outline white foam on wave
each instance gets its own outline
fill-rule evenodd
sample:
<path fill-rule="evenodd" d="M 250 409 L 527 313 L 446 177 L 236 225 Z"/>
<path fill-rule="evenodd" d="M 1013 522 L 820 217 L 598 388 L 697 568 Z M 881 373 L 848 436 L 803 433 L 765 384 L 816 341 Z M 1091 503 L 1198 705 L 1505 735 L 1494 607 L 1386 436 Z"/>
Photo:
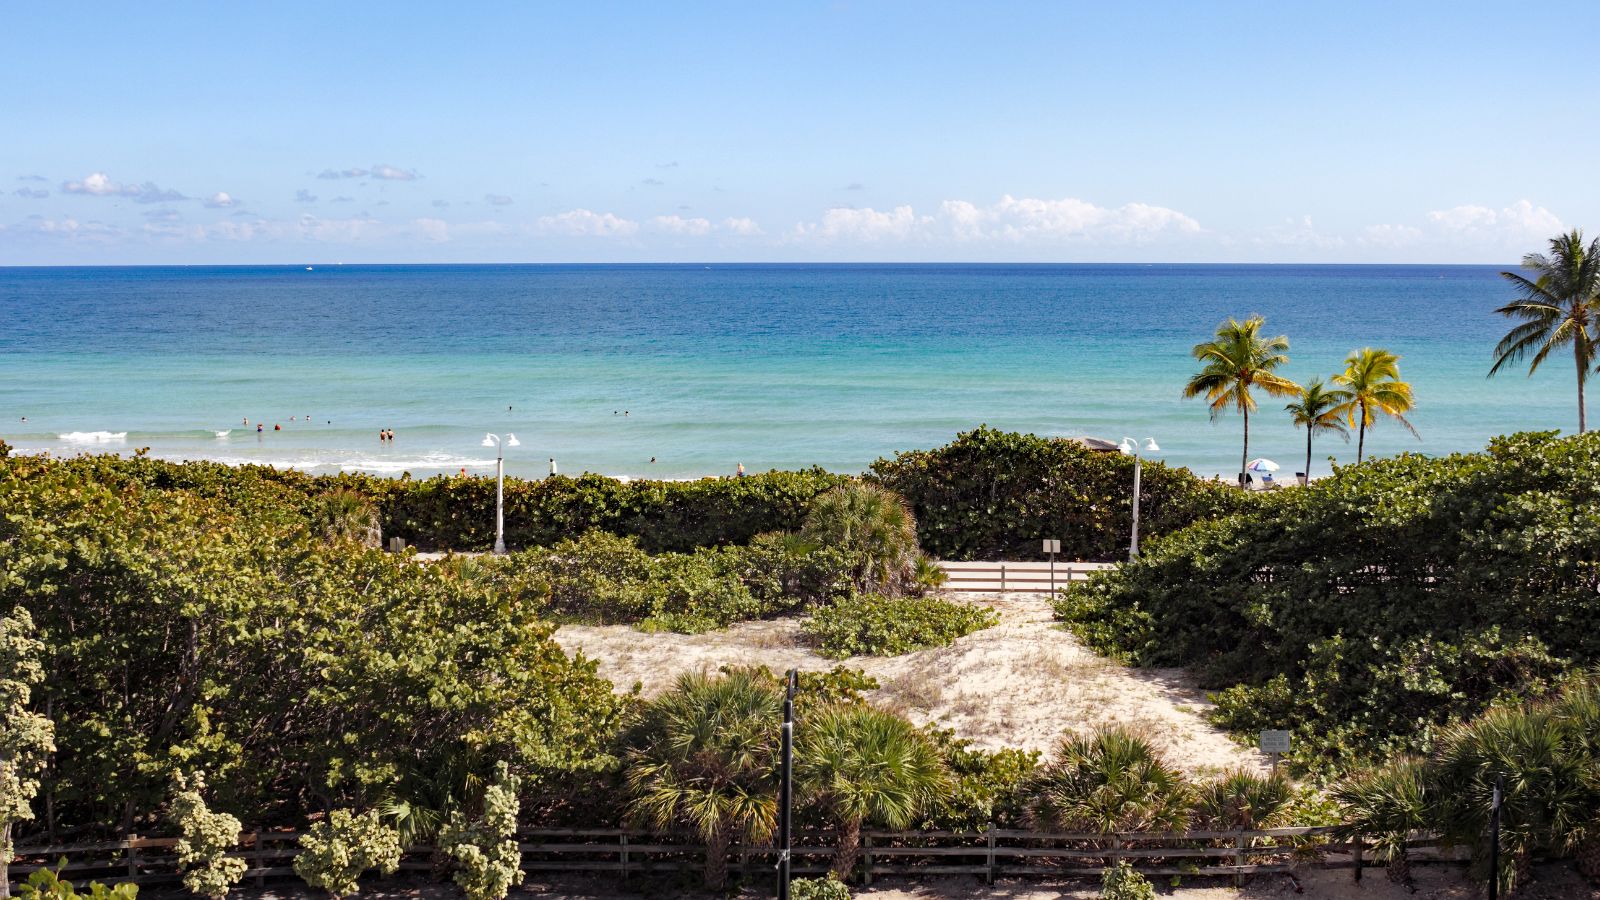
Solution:
<path fill-rule="evenodd" d="M 114 432 L 104 431 L 82 432 L 75 431 L 56 435 L 58 439 L 66 443 L 97 444 L 124 443 L 128 432 Z"/>
<path fill-rule="evenodd" d="M 312 452 L 296 455 L 255 456 L 238 454 L 190 453 L 179 451 L 166 451 L 153 454 L 160 458 L 172 460 L 203 459 L 231 466 L 256 465 L 313 472 L 364 472 L 376 474 L 398 474 L 404 472 L 428 472 L 437 471 L 453 473 L 462 468 L 480 471 L 492 471 L 496 460 L 459 456 L 441 452 L 428 453 L 415 457 L 393 458 L 373 458 L 350 455 L 336 451 L 320 453 Z"/>
<path fill-rule="evenodd" d="M 227 430 L 222 430 L 214 432 L 216 439 L 224 439 L 228 437 L 231 432 L 231 429 Z"/>

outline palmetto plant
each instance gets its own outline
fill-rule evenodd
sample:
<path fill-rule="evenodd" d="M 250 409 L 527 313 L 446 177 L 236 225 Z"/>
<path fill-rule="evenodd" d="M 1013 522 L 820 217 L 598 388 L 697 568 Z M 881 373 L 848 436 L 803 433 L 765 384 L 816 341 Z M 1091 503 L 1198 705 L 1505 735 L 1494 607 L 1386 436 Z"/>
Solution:
<path fill-rule="evenodd" d="M 1396 420 L 1415 436 L 1421 437 L 1404 415 L 1414 407 L 1413 391 L 1409 383 L 1400 380 L 1398 366 L 1399 356 L 1386 350 L 1370 347 L 1351 352 L 1347 358 L 1345 370 L 1334 377 L 1340 400 L 1338 412 L 1345 417 L 1348 424 L 1358 428 L 1358 463 L 1363 459 L 1365 431 L 1376 423 L 1379 416 L 1387 416 Z"/>
<path fill-rule="evenodd" d="M 1587 375 L 1596 362 L 1600 325 L 1600 237 L 1585 245 L 1581 231 L 1575 230 L 1549 240 L 1549 254 L 1528 254 L 1521 263 L 1528 276 L 1510 272 L 1501 273 L 1522 295 L 1496 312 L 1519 322 L 1496 346 L 1490 376 L 1531 353 L 1529 376 L 1556 350 L 1570 347 L 1574 358 L 1577 382 L 1578 432 L 1586 431 L 1585 386 Z"/>
<path fill-rule="evenodd" d="M 1279 397 L 1299 396 L 1300 387 L 1274 371 L 1287 363 L 1288 337 L 1263 337 L 1264 318 L 1258 315 L 1241 322 L 1231 317 L 1217 328 L 1215 339 L 1195 345 L 1191 353 L 1203 366 L 1186 384 L 1183 393 L 1186 398 L 1204 396 L 1208 402 L 1211 417 L 1215 419 L 1230 409 L 1237 409 L 1243 415 L 1243 444 L 1240 472 L 1244 472 L 1249 456 L 1249 416 L 1257 407 L 1255 391 Z"/>
<path fill-rule="evenodd" d="M 315 532 L 329 542 L 352 542 L 368 547 L 376 548 L 382 546 L 381 523 L 377 507 L 365 496 L 355 491 L 344 488 L 336 488 L 323 494 L 314 501 L 311 516 Z"/>
<path fill-rule="evenodd" d="M 796 776 L 802 796 L 824 808 L 837 826 L 837 840 L 832 872 L 841 879 L 849 878 L 859 856 L 862 824 L 869 822 L 896 830 L 911 826 L 927 803 L 949 786 L 940 749 L 919 729 L 897 715 L 864 705 L 833 705 L 808 714 L 801 723 L 796 755 Z"/>
<path fill-rule="evenodd" d="M 1305 385 L 1299 398 L 1285 406 L 1285 410 L 1290 413 L 1295 425 L 1306 430 L 1307 440 L 1305 472 L 1309 480 L 1311 472 L 1313 437 L 1320 432 L 1339 434 L 1347 443 L 1349 439 L 1347 427 L 1341 419 L 1339 408 L 1344 399 L 1342 392 L 1328 388 L 1320 378 Z"/>
<path fill-rule="evenodd" d="M 849 482 L 836 487 L 812 499 L 803 527 L 802 535 L 817 544 L 855 554 L 860 561 L 856 579 L 858 589 L 865 591 L 885 591 L 910 568 L 918 554 L 916 520 L 908 504 L 895 492 L 869 482 Z"/>
<path fill-rule="evenodd" d="M 1581 872 L 1591 880 L 1600 880 L 1600 675 L 1591 675 L 1573 680 L 1567 685 L 1554 705 L 1554 711 L 1569 729 L 1569 752 L 1575 756 L 1586 773 L 1588 782 L 1597 787 L 1596 808 L 1588 824 L 1572 837 L 1576 852 L 1576 863 Z"/>
<path fill-rule="evenodd" d="M 1536 852 L 1566 852 L 1581 846 L 1591 837 L 1600 803 L 1591 761 L 1587 759 L 1572 723 L 1554 704 L 1494 709 L 1478 719 L 1449 729 L 1442 736 L 1435 760 L 1436 779 L 1450 790 L 1440 798 L 1440 820 L 1447 838 L 1474 847 L 1475 866 L 1488 876 L 1488 826 L 1493 788 L 1497 777 L 1505 780 L 1501 819 L 1501 871 L 1495 874 L 1508 894 L 1527 879 Z"/>
<path fill-rule="evenodd" d="M 1244 770 L 1234 770 L 1196 786 L 1193 810 L 1193 824 L 1203 829 L 1217 831 L 1250 830 L 1277 827 L 1293 796 L 1292 787 L 1286 779 L 1278 775 L 1264 776 Z"/>
<path fill-rule="evenodd" d="M 777 742 L 782 702 L 773 680 L 757 672 L 736 669 L 721 678 L 693 672 L 679 677 L 674 688 L 648 705 L 626 737 L 626 780 L 631 796 L 628 813 L 632 819 L 652 827 L 690 826 L 706 843 L 705 882 L 714 891 L 726 887 L 729 848 L 736 835 L 753 842 L 768 839 L 775 825 L 777 808 Z"/>
<path fill-rule="evenodd" d="M 1341 807 L 1341 822 L 1337 833 L 1342 839 L 1370 841 L 1377 859 L 1386 861 L 1388 878 L 1396 883 L 1409 884 L 1411 879 L 1407 849 L 1411 833 L 1432 825 L 1434 790 L 1427 761 L 1416 757 L 1398 757 L 1377 768 L 1358 772 L 1337 784 L 1331 794 Z"/>
<path fill-rule="evenodd" d="M 1180 831 L 1188 821 L 1192 792 L 1186 780 L 1143 738 L 1121 727 L 1106 727 L 1084 735 L 1067 735 L 1058 744 L 1055 759 L 1037 773 L 1030 786 L 1032 797 L 1027 806 L 1027 818 L 1035 828 L 1052 832 Z"/>

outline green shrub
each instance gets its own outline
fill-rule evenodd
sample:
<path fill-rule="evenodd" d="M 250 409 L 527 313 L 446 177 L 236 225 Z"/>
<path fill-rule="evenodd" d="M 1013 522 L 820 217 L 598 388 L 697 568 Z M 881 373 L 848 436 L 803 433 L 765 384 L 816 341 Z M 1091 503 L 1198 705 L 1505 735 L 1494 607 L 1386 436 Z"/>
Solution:
<path fill-rule="evenodd" d="M 1220 688 L 1217 722 L 1244 735 L 1263 727 L 1294 727 L 1296 764 L 1335 771 L 1398 752 L 1428 752 L 1441 728 L 1496 703 L 1542 695 L 1574 668 L 1600 664 L 1600 515 L 1600 434 L 1565 438 L 1529 434 L 1495 440 L 1486 452 L 1431 459 L 1408 455 L 1346 468 L 1306 488 L 1258 496 L 1249 513 L 1203 522 L 1156 542 L 1137 560 L 1067 589 L 1057 602 L 1057 615 L 1091 646 L 1143 665 L 1192 667 L 1207 686 Z"/>
<path fill-rule="evenodd" d="M 313 501 L 310 514 L 312 531 L 330 542 L 346 541 L 373 548 L 382 547 L 381 523 L 378 508 L 367 498 L 354 490 L 338 487 L 317 496 Z"/>
<path fill-rule="evenodd" d="M 1053 761 L 1039 769 L 1026 789 L 1029 796 L 1026 818 L 1038 830 L 1061 832 L 1181 831 L 1188 822 L 1193 795 L 1187 780 L 1147 740 L 1120 726 L 1098 728 L 1089 734 L 1069 734 L 1060 740 Z"/>
<path fill-rule="evenodd" d="M 32 873 L 20 887 L 18 895 L 22 900 L 78 900 L 83 897 L 92 900 L 136 900 L 138 890 L 137 885 L 129 883 L 109 887 L 99 882 L 89 882 L 86 895 L 78 893 L 70 882 L 60 878 L 58 873 L 66 867 L 67 861 L 63 856 L 58 862 L 56 870 L 41 868 Z"/>
<path fill-rule="evenodd" d="M 402 852 L 397 833 L 380 821 L 377 811 L 371 810 L 358 816 L 348 809 L 335 809 L 325 820 L 315 823 L 300 839 L 301 852 L 294 859 L 294 871 L 308 886 L 325 889 L 334 900 L 357 893 L 360 875 L 374 869 L 385 875 L 397 871 Z"/>
<path fill-rule="evenodd" d="M 851 893 L 848 886 L 831 874 L 824 878 L 807 879 L 809 878 L 792 879 L 790 886 L 790 900 L 849 900 Z"/>
<path fill-rule="evenodd" d="M 996 624 L 999 618 L 992 609 L 928 597 L 887 597 L 877 594 L 856 594 L 820 608 L 802 625 L 802 630 L 817 646 L 822 655 L 837 659 L 858 655 L 895 656 L 923 649 L 947 645 L 961 637 Z"/>
<path fill-rule="evenodd" d="M 949 788 L 935 797 L 927 804 L 920 827 L 933 830 L 980 831 L 992 823 L 1001 828 L 1022 828 L 1024 823 L 1025 788 L 1031 781 L 1038 767 L 1040 755 L 1038 751 L 1007 748 L 991 751 L 973 747 L 970 741 L 956 737 L 953 731 L 929 727 L 925 731 L 940 748 L 950 780 Z"/>
<path fill-rule="evenodd" d="M 481 814 L 469 821 L 458 812 L 446 823 L 439 836 L 439 848 L 455 861 L 456 868 L 452 878 L 470 900 L 502 900 L 513 886 L 522 883 L 521 854 L 516 837 L 517 816 L 520 808 L 517 793 L 520 781 L 509 773 L 506 763 L 497 763 L 495 779 L 485 788 Z"/>
<path fill-rule="evenodd" d="M 909 501 L 918 524 L 920 546 L 929 553 L 944 559 L 1038 558 L 1041 538 L 1059 538 L 1066 559 L 1113 560 L 1125 558 L 1131 525 L 1131 496 L 1134 460 L 1120 454 L 1091 451 L 1075 441 L 1004 432 L 985 427 L 958 435 L 952 444 L 933 450 L 904 452 L 872 464 L 873 477 Z M 1167 534 L 1192 523 L 1251 506 L 1254 495 L 1146 459 L 1142 471 L 1141 535 L 1148 539 Z"/>
<path fill-rule="evenodd" d="M 205 783 L 202 774 L 197 772 L 189 779 L 180 772 L 174 774 L 175 791 L 171 805 L 172 818 L 178 827 L 180 836 L 175 848 L 179 869 L 183 874 L 183 885 L 192 893 L 215 900 L 222 900 L 243 877 L 248 867 L 247 860 L 225 856 L 238 845 L 242 825 L 235 816 L 211 811 L 204 798 Z"/>
<path fill-rule="evenodd" d="M 1142 874 L 1132 868 L 1126 861 L 1118 860 L 1114 866 L 1108 867 L 1103 872 L 1100 896 L 1106 900 L 1154 900 L 1155 894 L 1154 888 Z"/>
<path fill-rule="evenodd" d="M 834 548 L 849 554 L 856 562 L 854 586 L 861 591 L 898 592 L 909 576 L 919 555 L 916 521 L 904 498 L 879 485 L 862 482 L 846 482 L 835 487 L 812 499 L 801 534 L 816 545 Z"/>
<path fill-rule="evenodd" d="M 1287 824 L 1285 817 L 1294 798 L 1294 791 L 1287 779 L 1279 775 L 1265 776 L 1243 770 L 1236 769 L 1199 784 L 1194 789 L 1195 797 L 1191 824 L 1198 829 L 1213 831 L 1258 830 Z"/>

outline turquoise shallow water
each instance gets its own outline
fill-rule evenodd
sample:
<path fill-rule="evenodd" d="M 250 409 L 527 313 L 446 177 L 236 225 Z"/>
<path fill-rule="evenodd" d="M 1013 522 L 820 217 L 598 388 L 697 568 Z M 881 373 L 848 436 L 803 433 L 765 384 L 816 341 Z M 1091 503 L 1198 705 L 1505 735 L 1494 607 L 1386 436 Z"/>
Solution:
<path fill-rule="evenodd" d="M 669 478 L 814 465 L 855 472 L 893 451 L 935 446 L 980 423 L 1050 435 L 1155 436 L 1167 461 L 1210 475 L 1236 468 L 1241 427 L 1236 416 L 1210 422 L 1202 403 L 1180 399 L 1181 385 L 1194 368 L 1187 351 L 1228 315 L 1265 314 L 1271 331 L 1291 336 L 1291 378 L 1332 374 L 1353 347 L 1379 344 L 1403 355 L 1402 372 L 1417 388 L 1419 442 L 1389 423 L 1368 434 L 1369 453 L 1477 450 L 1495 433 L 1575 427 L 1573 374 L 1558 362 L 1530 380 L 1519 372 L 1486 380 L 1491 348 L 1506 324 L 1491 311 L 1510 297 L 1492 266 L 675 265 L 671 266 L 318 266 L 314 267 L 0 269 L 0 437 L 24 450 L 64 453 L 148 448 L 157 456 L 397 474 L 492 470 L 494 453 L 479 444 L 485 431 L 514 431 L 523 444 L 507 453 L 508 472 L 541 475 L 553 455 L 564 471 Z M 1288 473 L 1303 467 L 1304 441 L 1274 400 L 1252 422 L 1251 455 L 1275 458 Z M 1354 459 L 1354 445 L 1321 439 L 1313 472 L 1326 472 L 1325 456 Z M 376 440 L 383 427 L 398 435 L 392 446 Z"/>

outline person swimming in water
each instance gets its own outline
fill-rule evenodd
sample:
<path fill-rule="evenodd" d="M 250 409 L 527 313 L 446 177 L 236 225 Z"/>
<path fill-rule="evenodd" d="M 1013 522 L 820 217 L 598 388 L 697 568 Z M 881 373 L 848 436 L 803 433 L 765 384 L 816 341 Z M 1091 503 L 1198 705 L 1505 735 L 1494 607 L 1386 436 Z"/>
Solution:
<path fill-rule="evenodd" d="M 257 430 L 258 434 L 262 433 L 264 430 L 264 424 L 258 422 L 257 426 Z"/>

